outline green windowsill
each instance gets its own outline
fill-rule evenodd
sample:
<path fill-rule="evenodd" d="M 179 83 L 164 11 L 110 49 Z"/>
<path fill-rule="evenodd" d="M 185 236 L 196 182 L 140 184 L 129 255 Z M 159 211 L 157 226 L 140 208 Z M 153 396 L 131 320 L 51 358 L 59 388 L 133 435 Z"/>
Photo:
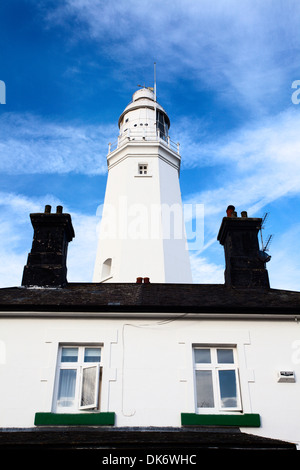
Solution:
<path fill-rule="evenodd" d="M 181 413 L 181 425 L 202 426 L 230 426 L 253 427 L 260 427 L 260 415 L 258 414 L 207 414 L 185 413 Z"/>
<path fill-rule="evenodd" d="M 37 412 L 35 415 L 35 419 L 34 424 L 37 426 L 49 426 L 53 425 L 57 426 L 76 425 L 109 426 L 115 424 L 115 412 L 106 412 L 84 413 L 57 413 Z"/>

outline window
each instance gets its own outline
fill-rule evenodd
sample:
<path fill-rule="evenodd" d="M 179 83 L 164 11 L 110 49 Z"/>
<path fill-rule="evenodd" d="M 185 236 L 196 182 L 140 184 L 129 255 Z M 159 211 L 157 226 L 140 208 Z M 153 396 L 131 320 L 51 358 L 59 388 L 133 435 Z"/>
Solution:
<path fill-rule="evenodd" d="M 241 402 L 239 388 L 239 383 L 236 353 L 236 348 L 218 347 L 194 347 L 194 354 L 195 383 L 196 397 L 196 406 L 198 412 L 217 412 L 230 410 L 231 411 L 241 411 Z"/>
<path fill-rule="evenodd" d="M 164 113 L 157 111 L 156 122 L 157 129 L 159 133 L 160 138 L 167 140 L 168 134 L 168 126 L 167 119 Z"/>
<path fill-rule="evenodd" d="M 101 275 L 101 279 L 104 280 L 110 277 L 111 277 L 112 265 L 112 260 L 110 257 L 103 262 Z"/>
<path fill-rule="evenodd" d="M 77 412 L 78 410 L 93 409 L 99 409 L 99 400 L 101 373 L 101 346 L 62 346 L 59 351 L 56 386 L 54 403 L 56 412 Z"/>
<path fill-rule="evenodd" d="M 139 164 L 138 167 L 138 171 L 139 175 L 147 175 L 148 171 L 148 165 L 146 164 Z"/>

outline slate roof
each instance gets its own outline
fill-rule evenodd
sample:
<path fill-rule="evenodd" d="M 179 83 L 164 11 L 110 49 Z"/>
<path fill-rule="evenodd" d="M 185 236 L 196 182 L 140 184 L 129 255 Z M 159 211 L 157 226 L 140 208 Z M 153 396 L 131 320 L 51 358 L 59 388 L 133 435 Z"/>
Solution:
<path fill-rule="evenodd" d="M 147 284 L 123 283 L 70 283 L 64 288 L 36 288 L 14 287 L 0 289 L 0 316 L 5 311 L 23 312 L 27 311 L 76 312 L 158 312 L 206 313 L 210 314 L 215 313 L 226 314 L 230 313 L 290 315 L 300 315 L 300 292 L 283 290 L 258 288 L 259 289 L 238 289 L 220 284 L 161 284 L 151 283 Z"/>

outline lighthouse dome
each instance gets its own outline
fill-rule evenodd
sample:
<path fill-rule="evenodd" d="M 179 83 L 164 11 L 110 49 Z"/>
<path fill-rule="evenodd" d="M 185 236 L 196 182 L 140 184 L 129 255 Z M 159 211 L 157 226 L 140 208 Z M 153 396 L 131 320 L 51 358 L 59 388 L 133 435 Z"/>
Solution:
<path fill-rule="evenodd" d="M 132 96 L 132 100 L 124 110 L 119 119 L 118 123 L 121 133 L 127 131 L 128 128 L 134 128 L 145 125 L 150 127 L 151 130 L 154 125 L 158 125 L 159 122 L 163 124 L 165 134 L 167 135 L 170 124 L 169 118 L 163 107 L 157 102 L 153 89 L 144 87 L 137 90 Z"/>
<path fill-rule="evenodd" d="M 134 93 L 132 97 L 132 101 L 136 101 L 136 100 L 144 98 L 148 98 L 154 101 L 155 101 L 155 99 L 154 92 L 152 88 L 140 88 Z"/>

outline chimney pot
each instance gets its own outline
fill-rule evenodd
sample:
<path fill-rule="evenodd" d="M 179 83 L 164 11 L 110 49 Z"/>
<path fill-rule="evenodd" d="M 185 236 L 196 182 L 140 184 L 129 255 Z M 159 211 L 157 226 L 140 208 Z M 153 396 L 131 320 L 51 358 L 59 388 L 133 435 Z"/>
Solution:
<path fill-rule="evenodd" d="M 63 206 L 59 205 L 58 205 L 56 209 L 56 213 L 58 214 L 62 214 L 63 210 Z"/>
<path fill-rule="evenodd" d="M 243 218 L 247 218 L 247 211 L 243 211 L 242 210 L 241 215 Z"/>
<path fill-rule="evenodd" d="M 51 205 L 45 205 L 45 209 L 44 212 L 47 213 L 51 213 Z"/>
<path fill-rule="evenodd" d="M 150 278 L 149 277 L 145 277 L 144 279 L 144 283 L 148 283 L 146 284 L 150 283 Z"/>
<path fill-rule="evenodd" d="M 235 209 L 236 208 L 232 205 L 229 205 L 226 210 L 227 216 L 228 217 L 232 217 L 234 213 Z"/>
<path fill-rule="evenodd" d="M 137 283 L 142 283 L 143 282 L 143 278 L 141 277 L 137 277 L 136 282 Z"/>

